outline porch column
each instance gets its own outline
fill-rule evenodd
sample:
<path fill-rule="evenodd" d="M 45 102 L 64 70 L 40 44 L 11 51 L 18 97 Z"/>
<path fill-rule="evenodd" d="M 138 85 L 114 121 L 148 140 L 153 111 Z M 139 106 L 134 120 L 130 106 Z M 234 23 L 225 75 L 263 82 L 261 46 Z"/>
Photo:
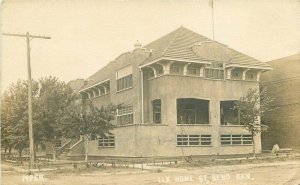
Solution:
<path fill-rule="evenodd" d="M 146 66 L 152 69 L 154 73 L 154 77 L 158 76 L 157 75 L 157 72 L 155 68 L 151 66 Z"/>
<path fill-rule="evenodd" d="M 258 71 L 257 74 L 257 79 L 255 80 L 259 81 L 260 80 L 260 76 L 263 71 L 264 73 L 264 70 L 260 70 L 262 71 Z"/>
<path fill-rule="evenodd" d="M 205 66 L 203 66 L 205 65 L 201 66 L 200 71 L 200 77 L 204 77 L 204 72 Z"/>
<path fill-rule="evenodd" d="M 231 79 L 231 74 L 232 70 L 236 69 L 233 67 L 230 68 L 227 68 L 226 71 L 226 77 L 227 79 Z"/>
<path fill-rule="evenodd" d="M 183 71 L 183 75 L 187 75 L 187 73 L 188 69 L 187 71 L 188 66 L 192 63 L 188 63 L 184 65 Z"/>
<path fill-rule="evenodd" d="M 251 69 L 245 69 L 244 71 L 243 69 L 242 76 L 242 80 L 245 80 L 246 76 L 246 72 L 250 70 Z"/>
<path fill-rule="evenodd" d="M 159 64 L 163 67 L 164 75 L 166 74 L 170 74 L 170 67 L 173 62 L 174 61 L 171 61 L 166 64 L 162 64 L 158 62 L 158 64 Z"/>

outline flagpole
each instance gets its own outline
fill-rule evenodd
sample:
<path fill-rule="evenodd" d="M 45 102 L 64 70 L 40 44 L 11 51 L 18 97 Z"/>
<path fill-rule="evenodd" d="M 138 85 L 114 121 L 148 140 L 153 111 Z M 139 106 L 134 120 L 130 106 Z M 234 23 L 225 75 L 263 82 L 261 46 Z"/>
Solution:
<path fill-rule="evenodd" d="M 214 0 L 211 0 L 212 16 L 212 38 L 214 41 Z"/>

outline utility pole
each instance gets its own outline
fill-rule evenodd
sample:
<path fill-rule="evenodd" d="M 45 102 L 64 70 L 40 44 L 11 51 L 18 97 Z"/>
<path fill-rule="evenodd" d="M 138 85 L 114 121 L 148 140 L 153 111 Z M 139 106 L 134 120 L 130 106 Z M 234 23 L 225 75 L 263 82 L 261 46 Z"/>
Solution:
<path fill-rule="evenodd" d="M 29 132 L 30 150 L 30 154 L 29 169 L 31 173 L 31 170 L 34 166 L 34 160 L 35 162 L 34 155 L 34 147 L 33 128 L 33 122 L 32 103 L 32 82 L 31 73 L 30 54 L 30 40 L 34 38 L 45 39 L 51 39 L 51 37 L 42 36 L 32 35 L 28 32 L 25 34 L 19 34 L 7 33 L 3 33 L 3 35 L 7 36 L 24 37 L 26 38 L 27 50 L 27 62 L 28 78 L 28 82 L 27 80 L 28 86 L 28 116 Z"/>

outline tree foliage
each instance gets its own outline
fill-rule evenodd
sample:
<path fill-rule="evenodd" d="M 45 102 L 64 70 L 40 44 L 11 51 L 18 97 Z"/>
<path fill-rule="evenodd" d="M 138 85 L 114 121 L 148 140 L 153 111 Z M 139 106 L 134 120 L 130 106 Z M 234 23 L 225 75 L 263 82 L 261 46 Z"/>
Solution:
<path fill-rule="evenodd" d="M 240 124 L 244 125 L 245 128 L 250 132 L 252 136 L 253 148 L 253 153 L 255 157 L 255 151 L 254 136 L 264 131 L 267 131 L 268 127 L 269 126 L 261 124 L 260 119 L 265 113 L 270 112 L 278 108 L 276 107 L 272 107 L 272 103 L 274 99 L 267 94 L 267 89 L 265 88 L 257 89 L 253 89 L 249 88 L 245 96 L 241 97 L 236 103 L 235 108 L 239 111 L 240 119 Z"/>
<path fill-rule="evenodd" d="M 107 107 L 103 107 L 103 106 L 99 108 L 92 104 L 92 102 L 88 102 L 87 105 L 83 105 L 80 103 L 75 103 L 71 106 L 69 106 L 61 117 L 60 116 L 63 129 L 62 135 L 69 138 L 75 138 L 80 135 L 85 136 L 94 136 L 92 135 L 105 136 L 111 130 L 115 127 L 111 122 L 115 119 L 116 111 L 118 106 L 112 105 L 108 105 Z"/>
<path fill-rule="evenodd" d="M 56 138 L 61 136 L 61 125 L 59 117 L 64 110 L 76 99 L 76 96 L 72 89 L 65 83 L 52 76 L 46 78 L 42 78 L 37 81 L 32 81 L 33 86 L 32 90 L 33 100 L 32 98 L 33 106 L 33 130 L 34 140 L 36 144 L 51 142 L 53 143 Z M 1 139 L 2 147 L 7 148 L 13 148 L 21 151 L 29 145 L 28 122 L 28 110 L 27 81 L 23 81 L 19 80 L 18 82 L 11 84 L 7 90 L 3 94 L 1 100 L 1 135 L 2 135 Z"/>
<path fill-rule="evenodd" d="M 1 100 L 1 144 L 3 148 L 9 149 L 18 149 L 20 156 L 23 150 L 23 149 L 27 147 L 29 143 L 28 128 L 28 109 L 27 86 L 27 82 L 19 80 L 15 84 L 11 84 L 9 88 L 3 93 Z M 37 98 L 38 90 L 38 82 L 33 81 L 32 87 L 33 101 L 33 107 L 36 107 Z"/>
<path fill-rule="evenodd" d="M 53 150 L 54 148 L 56 140 L 62 137 L 73 139 L 79 136 L 86 136 L 88 139 L 91 136 L 103 136 L 113 129 L 112 121 L 115 117 L 117 106 L 110 105 L 106 107 L 102 107 L 98 108 L 88 101 L 84 107 L 80 102 L 79 98 L 70 86 L 54 77 L 50 77 L 42 78 L 37 81 L 33 81 L 33 132 L 35 144 L 40 144 L 51 143 Z M 11 85 L 4 93 L 1 99 L 1 121 L 2 125 L 1 134 L 1 139 L 2 147 L 10 149 L 11 148 L 17 149 L 21 151 L 29 145 L 28 126 L 28 106 L 27 85 L 27 81 L 22 81 L 20 80 L 16 83 Z"/>

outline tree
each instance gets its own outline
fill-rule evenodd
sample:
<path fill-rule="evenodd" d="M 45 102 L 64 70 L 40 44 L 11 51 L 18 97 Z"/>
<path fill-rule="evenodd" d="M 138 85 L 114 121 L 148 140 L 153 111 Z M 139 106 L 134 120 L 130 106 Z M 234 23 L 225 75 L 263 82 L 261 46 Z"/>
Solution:
<path fill-rule="evenodd" d="M 9 154 L 11 151 L 11 149 L 17 149 L 20 157 L 22 157 L 22 152 L 28 145 L 29 138 L 28 133 L 28 109 L 27 86 L 27 82 L 19 80 L 15 83 L 11 84 L 7 90 L 3 94 L 1 100 L 1 139 L 2 147 L 9 149 Z M 35 106 L 38 92 L 38 85 L 36 81 L 33 81 L 33 106 Z"/>
<path fill-rule="evenodd" d="M 82 136 L 86 142 L 85 161 L 88 161 L 88 146 L 92 136 L 97 136 L 104 137 L 115 127 L 111 122 L 115 119 L 116 111 L 120 106 L 110 105 L 106 107 L 101 107 L 99 108 L 93 105 L 92 102 L 88 102 L 87 105 L 78 104 L 74 103 L 73 105 L 69 106 L 67 110 L 61 115 L 63 125 L 63 135 L 68 138 L 75 138 L 78 136 Z"/>
<path fill-rule="evenodd" d="M 33 128 L 34 141 L 36 145 L 39 144 L 50 143 L 53 149 L 54 157 L 55 158 L 54 144 L 56 139 L 62 137 L 62 128 L 59 116 L 77 97 L 71 88 L 64 82 L 58 80 L 58 78 L 49 76 L 51 77 L 42 78 L 37 81 L 33 81 Z M 12 84 L 4 93 L 1 99 L 2 106 L 1 107 L 1 116 L 2 128 L 1 133 L 2 134 L 1 140 L 5 147 L 18 149 L 21 157 L 23 149 L 27 147 L 29 143 L 28 128 L 28 109 L 27 86 L 27 82 L 19 80 L 16 84 Z"/>
<path fill-rule="evenodd" d="M 49 76 L 51 77 L 41 78 L 39 81 L 39 94 L 37 104 L 37 108 L 36 115 L 34 121 L 34 134 L 36 142 L 42 143 L 46 143 L 50 144 L 53 151 L 53 159 L 55 160 L 56 156 L 55 145 L 56 140 L 61 138 L 63 129 L 61 120 L 60 118 L 62 114 L 66 109 L 68 107 L 78 98 L 72 88 L 62 81 L 59 81 L 58 78 Z"/>
<path fill-rule="evenodd" d="M 255 144 L 254 136 L 262 132 L 267 131 L 268 127 L 267 125 L 264 125 L 260 123 L 260 118 L 267 112 L 269 112 L 274 110 L 277 108 L 272 107 L 271 104 L 272 103 L 274 99 L 267 95 L 267 91 L 266 88 L 258 89 L 253 89 L 249 88 L 246 95 L 242 97 L 237 101 L 234 109 L 238 109 L 240 116 L 240 124 L 244 125 L 244 127 L 248 130 L 252 137 L 253 149 L 253 156 L 256 157 Z"/>

